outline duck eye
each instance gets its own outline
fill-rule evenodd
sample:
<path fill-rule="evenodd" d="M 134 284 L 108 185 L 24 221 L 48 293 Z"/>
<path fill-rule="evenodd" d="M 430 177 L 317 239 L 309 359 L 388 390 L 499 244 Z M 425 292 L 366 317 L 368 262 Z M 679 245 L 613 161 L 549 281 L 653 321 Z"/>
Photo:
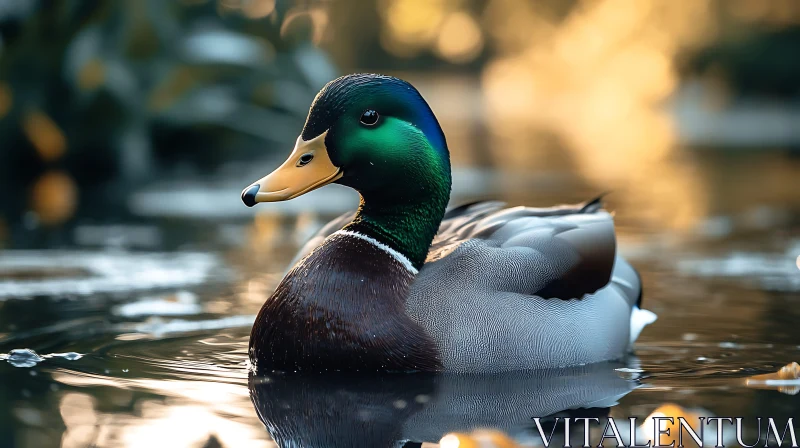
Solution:
<path fill-rule="evenodd" d="M 376 124 L 379 118 L 379 114 L 374 110 L 365 110 L 360 119 L 361 123 L 368 126 L 372 126 Z"/>
<path fill-rule="evenodd" d="M 311 162 L 314 157 L 315 156 L 311 153 L 304 153 L 299 159 L 296 166 L 300 167 L 304 166 Z"/>

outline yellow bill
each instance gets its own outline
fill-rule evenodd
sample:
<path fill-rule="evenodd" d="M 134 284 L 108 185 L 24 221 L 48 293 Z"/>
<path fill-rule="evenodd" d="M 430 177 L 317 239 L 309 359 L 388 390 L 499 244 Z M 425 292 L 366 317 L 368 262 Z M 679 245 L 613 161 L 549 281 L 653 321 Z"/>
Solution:
<path fill-rule="evenodd" d="M 334 165 L 331 161 L 324 143 L 328 130 L 320 135 L 306 142 L 300 136 L 289 158 L 279 167 L 271 173 L 252 184 L 242 192 L 242 199 L 246 206 L 251 207 L 260 202 L 274 202 L 288 200 L 296 197 L 335 181 L 343 175 L 342 170 Z"/>

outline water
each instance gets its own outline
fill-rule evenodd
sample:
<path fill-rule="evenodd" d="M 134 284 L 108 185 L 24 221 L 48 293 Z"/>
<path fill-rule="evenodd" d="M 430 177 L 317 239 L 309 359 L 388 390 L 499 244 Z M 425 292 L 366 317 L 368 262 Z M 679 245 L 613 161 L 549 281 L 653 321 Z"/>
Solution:
<path fill-rule="evenodd" d="M 329 203 L 322 214 L 306 209 L 265 209 L 253 219 L 202 218 L 202 207 L 182 218 L 151 217 L 131 224 L 78 226 L 60 249 L 8 250 L 0 254 L 0 446 L 129 447 L 274 447 L 273 438 L 318 446 L 384 446 L 397 441 L 438 442 L 447 432 L 468 432 L 477 428 L 497 428 L 520 443 L 532 443 L 535 429 L 530 418 L 590 405 L 589 415 L 644 418 L 654 412 L 746 417 L 767 416 L 784 419 L 800 412 L 797 379 L 775 385 L 747 382 L 748 377 L 772 372 L 800 359 L 800 266 L 800 203 L 786 173 L 800 173 L 800 160 L 784 153 L 767 151 L 726 156 L 683 150 L 680 160 L 667 163 L 662 178 L 647 182 L 637 173 L 608 182 L 614 190 L 606 202 L 616 213 L 621 250 L 640 271 L 645 285 L 644 306 L 658 314 L 659 320 L 644 331 L 630 360 L 553 372 L 534 372 L 484 376 L 296 377 L 247 378 L 246 355 L 249 328 L 260 305 L 278 281 L 297 247 L 312 230 L 336 214 Z M 578 201 L 598 192 L 578 166 L 539 159 L 522 169 L 467 160 L 455 174 L 455 202 L 482 197 L 500 197 L 514 204 L 542 205 Z M 334 194 L 345 208 L 353 205 L 354 197 L 335 189 Z"/>

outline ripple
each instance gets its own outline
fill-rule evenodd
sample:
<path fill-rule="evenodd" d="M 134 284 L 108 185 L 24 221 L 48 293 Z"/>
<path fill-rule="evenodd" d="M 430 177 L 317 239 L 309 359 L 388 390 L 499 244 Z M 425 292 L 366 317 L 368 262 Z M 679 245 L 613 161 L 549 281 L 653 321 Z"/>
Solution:
<path fill-rule="evenodd" d="M 112 312 L 116 315 L 123 317 L 158 316 L 193 315 L 200 314 L 204 308 L 199 302 L 196 294 L 188 291 L 179 291 L 171 295 L 144 298 L 136 301 L 123 304 L 113 308 Z"/>
<path fill-rule="evenodd" d="M 789 243 L 783 254 L 752 252 L 732 252 L 722 257 L 704 257 L 682 260 L 677 263 L 678 270 L 682 273 L 695 276 L 708 277 L 753 278 L 757 279 L 763 288 L 767 290 L 786 292 L 800 291 L 800 276 L 795 258 L 800 254 L 800 240 Z"/>
<path fill-rule="evenodd" d="M 83 355 L 75 352 L 59 353 L 54 353 L 40 356 L 33 350 L 24 348 L 22 349 L 13 349 L 7 354 L 0 354 L 0 361 L 4 360 L 15 367 L 26 368 L 33 367 L 47 359 L 54 358 L 61 358 L 70 361 L 74 361 L 80 359 Z"/>
<path fill-rule="evenodd" d="M 152 290 L 166 288 L 179 288 L 207 283 L 212 273 L 219 274 L 221 263 L 216 256 L 206 253 L 146 253 L 75 251 L 5 251 L 0 257 L 0 270 L 11 274 L 4 275 L 0 284 L 0 301 L 6 299 L 22 299 L 40 296 L 87 296 L 95 294 Z M 13 272 L 21 272 L 25 275 L 13 276 Z"/>
<path fill-rule="evenodd" d="M 135 324 L 131 327 L 136 332 L 149 334 L 158 338 L 169 336 L 181 335 L 198 332 L 233 328 L 248 327 L 252 326 L 255 319 L 255 315 L 236 315 L 213 319 L 195 320 L 173 319 L 167 320 L 157 317 L 149 319 L 144 322 Z"/>

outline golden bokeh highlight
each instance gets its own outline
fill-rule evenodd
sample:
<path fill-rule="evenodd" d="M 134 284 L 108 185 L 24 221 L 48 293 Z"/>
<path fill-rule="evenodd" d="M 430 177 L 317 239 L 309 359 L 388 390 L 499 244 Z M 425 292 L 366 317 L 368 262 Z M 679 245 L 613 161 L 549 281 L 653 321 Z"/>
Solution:
<path fill-rule="evenodd" d="M 486 120 L 493 134 L 499 136 L 519 134 L 523 130 L 537 129 L 555 136 L 569 152 L 576 169 L 585 180 L 604 189 L 624 190 L 633 193 L 625 196 L 632 202 L 643 203 L 653 198 L 656 191 L 670 190 L 658 201 L 666 201 L 650 219 L 678 230 L 690 230 L 708 206 L 699 179 L 679 161 L 682 155 L 676 152 L 677 138 L 671 115 L 664 105 L 678 88 L 678 76 L 673 62 L 682 49 L 707 41 L 714 33 L 709 0 L 690 2 L 673 2 L 666 0 L 582 0 L 563 18 L 558 18 L 546 8 L 511 7 L 511 0 L 492 0 L 486 9 L 486 20 L 500 56 L 489 62 L 483 71 L 481 80 L 486 109 Z"/>
<path fill-rule="evenodd" d="M 435 50 L 438 55 L 449 62 L 458 63 L 465 63 L 473 60 L 479 55 L 483 48 L 483 38 L 481 29 L 475 19 L 470 14 L 460 11 L 448 15 L 443 22 L 438 36 L 436 42 Z"/>
<path fill-rule="evenodd" d="M 258 19 L 266 17 L 273 13 L 275 9 L 276 0 L 217 0 L 218 11 L 221 15 L 234 14 L 239 14 L 251 19 Z M 196 4 L 203 3 L 207 0 L 184 0 L 184 2 L 191 5 Z"/>
<path fill-rule="evenodd" d="M 43 175 L 34 183 L 31 194 L 31 208 L 36 214 L 40 222 L 46 225 L 55 225 L 63 223 L 73 216 L 77 208 L 78 198 L 78 189 L 73 179 L 68 175 L 59 171 L 50 171 Z"/>
<path fill-rule="evenodd" d="M 252 228 L 250 231 L 250 240 L 253 241 L 253 246 L 261 248 L 271 248 L 279 243 L 283 236 L 282 215 L 276 212 L 266 211 L 257 214 L 254 219 Z"/>
<path fill-rule="evenodd" d="M 0 119 L 6 116 L 10 111 L 12 107 L 13 103 L 13 97 L 12 92 L 10 88 L 7 84 L 0 82 Z"/>
<path fill-rule="evenodd" d="M 444 0 L 383 0 L 379 5 L 379 9 L 384 21 L 382 42 L 387 50 L 397 56 L 406 57 L 415 55 L 419 51 L 430 46 L 438 37 L 440 27 L 445 18 L 445 8 L 449 3 Z"/>
<path fill-rule="evenodd" d="M 788 395 L 797 395 L 800 391 L 800 364 L 793 362 L 784 366 L 775 373 L 756 375 L 749 377 L 745 380 L 745 384 L 749 387 L 759 389 L 772 389 Z M 798 268 L 800 268 L 800 257 L 797 258 Z"/>
<path fill-rule="evenodd" d="M 468 434 L 462 433 L 451 433 L 444 436 L 439 442 L 438 447 L 441 448 L 518 448 L 522 446 L 518 444 L 512 439 L 501 431 L 484 429 L 478 429 Z"/>
<path fill-rule="evenodd" d="M 159 82 L 151 92 L 148 98 L 147 104 L 149 109 L 155 112 L 160 112 L 165 110 L 173 105 L 187 92 L 192 88 L 205 80 L 196 73 L 187 67 L 178 67 L 173 70 Z"/>
<path fill-rule="evenodd" d="M 59 409 L 65 428 L 62 438 L 61 448 L 76 448 L 91 445 L 97 434 L 97 429 L 98 417 L 96 411 L 96 401 L 94 397 L 83 393 L 75 392 L 70 392 L 63 395 L 60 400 Z"/>
<path fill-rule="evenodd" d="M 80 89 L 88 91 L 93 90 L 101 86 L 105 79 L 106 72 L 105 67 L 101 60 L 93 58 L 82 66 L 78 73 L 78 85 Z"/>
<path fill-rule="evenodd" d="M 37 111 L 27 113 L 23 120 L 23 130 L 26 136 L 33 146 L 42 160 L 46 162 L 52 162 L 62 157 L 67 148 L 67 141 L 61 129 L 49 116 L 42 112 Z"/>
<path fill-rule="evenodd" d="M 275 9 L 275 0 L 249 0 L 243 5 L 242 10 L 245 16 L 252 19 L 257 19 L 265 17 L 271 14 Z"/>
<path fill-rule="evenodd" d="M 164 398 L 140 400 L 136 404 L 137 419 L 131 420 L 128 414 L 110 412 L 92 396 L 77 392 L 67 392 L 61 397 L 59 407 L 65 428 L 61 446 L 67 448 L 91 446 L 151 447 L 156 446 L 182 447 L 197 446 L 216 446 L 254 448 L 277 448 L 273 441 L 265 440 L 263 426 L 255 424 L 258 420 L 250 407 L 241 404 L 249 404 L 247 388 L 237 384 L 224 382 L 216 383 L 182 379 L 166 380 L 144 379 L 120 379 L 88 374 L 82 375 L 60 372 L 54 372 L 54 381 L 71 386 L 84 387 L 113 386 L 118 395 L 117 399 L 121 406 L 131 402 L 132 396 L 130 390 L 150 390 L 160 392 Z M 217 441 L 215 445 L 209 445 L 208 441 Z"/>
<path fill-rule="evenodd" d="M 669 435 L 662 433 L 659 437 L 659 444 L 663 446 L 668 446 L 674 442 L 676 446 L 681 430 L 684 435 L 683 440 L 688 440 L 688 444 L 695 445 L 687 431 L 680 423 L 678 418 L 683 418 L 696 434 L 702 434 L 703 428 L 698 423 L 701 416 L 697 412 L 686 409 L 679 405 L 671 403 L 667 403 L 660 406 L 651 413 L 640 426 L 641 431 L 645 434 L 646 440 L 654 438 L 656 429 L 655 426 L 656 422 L 655 418 L 673 418 L 672 422 L 665 420 L 659 420 L 661 431 L 669 431 Z M 701 417 L 707 418 L 710 416 L 706 414 Z"/>

